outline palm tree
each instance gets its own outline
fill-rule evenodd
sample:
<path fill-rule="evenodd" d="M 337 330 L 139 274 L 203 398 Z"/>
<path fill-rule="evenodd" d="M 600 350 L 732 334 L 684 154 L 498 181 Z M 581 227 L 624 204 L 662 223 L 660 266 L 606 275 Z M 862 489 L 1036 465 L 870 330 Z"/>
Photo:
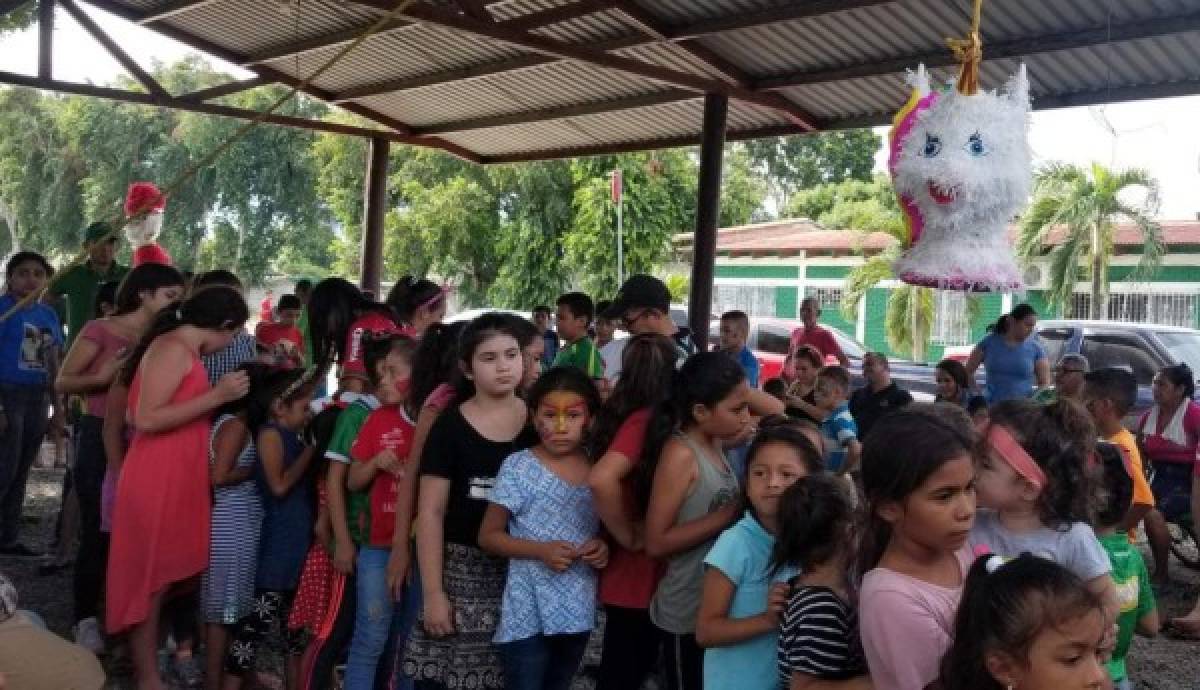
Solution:
<path fill-rule="evenodd" d="M 1131 278 L 1137 280 L 1149 277 L 1158 267 L 1165 252 L 1161 226 L 1153 219 L 1158 207 L 1158 183 L 1146 170 L 1137 168 L 1114 170 L 1094 162 L 1089 170 L 1071 164 L 1050 164 L 1035 175 L 1033 201 L 1020 222 L 1016 248 L 1018 255 L 1025 264 L 1045 254 L 1052 238 L 1057 244 L 1049 250 L 1050 264 L 1049 303 L 1061 308 L 1071 299 L 1077 281 L 1085 276 L 1091 279 L 1090 319 L 1100 319 L 1107 313 L 1108 267 L 1113 254 L 1114 230 L 1117 220 L 1133 223 L 1141 233 L 1142 255 Z M 1145 196 L 1141 203 L 1131 203 L 1123 192 L 1136 188 L 1144 189 Z"/>

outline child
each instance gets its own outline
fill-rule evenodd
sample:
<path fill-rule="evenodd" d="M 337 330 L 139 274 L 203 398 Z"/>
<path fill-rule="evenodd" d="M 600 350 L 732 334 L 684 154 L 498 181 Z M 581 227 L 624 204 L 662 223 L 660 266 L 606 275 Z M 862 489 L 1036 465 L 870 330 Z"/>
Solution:
<path fill-rule="evenodd" d="M 752 388 L 757 388 L 759 384 L 759 362 L 747 346 L 750 325 L 748 316 L 742 311 L 726 311 L 720 318 L 719 349 L 734 358 L 742 367 L 745 373 L 748 385 Z"/>
<path fill-rule="evenodd" d="M 385 302 L 394 311 L 400 322 L 409 328 L 413 337 L 420 339 L 431 325 L 440 323 L 447 309 L 446 289 L 427 279 L 406 275 L 396 282 L 389 292 Z"/>
<path fill-rule="evenodd" d="M 488 552 L 509 559 L 499 624 L 494 638 L 503 661 L 508 690 L 568 690 L 581 661 L 595 622 L 597 570 L 606 566 L 609 548 L 598 536 L 599 526 L 587 480 L 590 465 L 583 446 L 590 421 L 600 403 L 596 387 L 584 372 L 571 367 L 558 367 L 544 374 L 527 397 L 541 441 L 536 447 L 509 455 L 500 468 L 479 533 L 479 546 Z"/>
<path fill-rule="evenodd" d="M 1119 529 L 1125 522 L 1134 492 L 1133 469 L 1115 445 L 1100 442 L 1097 447 L 1097 454 L 1102 464 L 1102 482 L 1101 503 L 1096 516 L 1096 533 L 1109 559 L 1118 596 L 1119 612 L 1116 619 L 1118 630 L 1115 646 L 1107 667 L 1116 690 L 1132 690 L 1133 684 L 1128 675 L 1125 661 L 1134 632 L 1152 637 L 1159 631 L 1159 619 L 1148 573 L 1143 558 L 1124 532 Z"/>
<path fill-rule="evenodd" d="M 880 420 L 863 452 L 862 478 L 869 522 L 860 539 L 858 562 L 863 575 L 859 598 L 860 634 L 872 682 L 878 688 L 890 690 L 922 690 L 937 678 L 939 661 L 952 640 L 953 617 L 972 555 L 966 540 L 975 515 L 974 467 L 972 456 L 975 438 L 968 419 L 961 410 L 947 406 L 914 403 Z"/>
<path fill-rule="evenodd" d="M 288 630 L 286 624 L 311 538 L 314 520 L 311 486 L 304 481 L 314 450 L 304 445 L 300 433 L 308 420 L 313 386 L 301 370 L 278 370 L 268 375 L 253 396 L 246 424 L 254 435 L 260 462 L 255 474 L 264 509 L 255 585 L 256 590 L 250 613 L 239 622 L 225 664 L 224 690 L 240 688 L 247 672 L 253 669 L 262 638 L 277 627 L 282 635 L 286 657 L 284 664 L 286 689 L 299 689 L 301 655 L 304 649 L 302 636 L 296 631 Z"/>
<path fill-rule="evenodd" d="M 544 346 L 541 363 L 546 368 L 552 366 L 559 350 L 559 336 L 552 327 L 552 311 L 549 306 L 539 305 L 532 310 L 532 321 L 542 335 Z"/>
<path fill-rule="evenodd" d="M 857 618 L 848 573 L 855 554 L 852 544 L 854 516 L 853 499 L 844 483 L 827 476 L 815 475 L 800 479 L 785 491 L 780 499 L 780 531 L 771 558 L 771 564 L 777 571 L 787 567 L 800 574 L 792 580 L 793 587 L 783 614 L 777 652 L 779 679 L 783 687 L 799 690 L 813 687 L 869 690 L 871 686 L 858 640 Z"/>
<path fill-rule="evenodd" d="M 305 357 L 305 346 L 304 335 L 296 325 L 302 311 L 302 305 L 298 297 L 292 294 L 284 294 L 279 300 L 274 312 L 275 316 L 274 321 L 260 321 L 256 327 L 255 336 L 258 350 L 264 360 L 275 366 L 283 368 L 303 368 Z"/>
<path fill-rule="evenodd" d="M 721 534 L 706 557 L 702 597 L 696 625 L 696 642 L 707 650 L 704 656 L 704 687 L 708 690 L 775 690 L 777 684 L 774 675 L 761 672 L 775 659 L 780 617 L 787 595 L 787 581 L 798 572 L 790 565 L 771 569 L 770 560 L 784 517 L 780 497 L 792 483 L 822 470 L 821 455 L 800 430 L 786 423 L 763 429 L 751 444 L 748 456 L 744 503 L 748 506 L 743 518 Z"/>
<path fill-rule="evenodd" d="M 129 416 L 135 432 L 122 465 L 113 511 L 113 528 L 106 589 L 106 626 L 110 634 L 130 630 L 130 647 L 139 682 L 143 687 L 158 687 L 158 621 L 163 602 L 172 586 L 201 574 L 208 566 L 211 506 L 207 453 L 213 409 L 244 396 L 250 384 L 244 372 L 230 372 L 211 388 L 200 356 L 223 349 L 241 329 L 249 313 L 240 291 L 218 285 L 162 310 L 129 358 L 127 379 Z"/>
<path fill-rule="evenodd" d="M 38 453 L 47 428 L 47 397 L 57 414 L 58 396 L 49 394 L 58 366 L 57 347 L 47 352 L 41 347 L 41 330 L 49 327 L 58 345 L 62 343 L 62 329 L 54 310 L 36 300 L 55 271 L 43 256 L 23 250 L 12 255 L 6 265 L 6 291 L 0 298 L 0 314 L 5 317 L 0 326 L 0 445 L 5 450 L 0 462 L 0 556 L 30 557 L 39 555 L 19 540 L 28 474 Z M 26 298 L 31 301 L 17 308 Z"/>
<path fill-rule="evenodd" d="M 220 687 L 222 664 L 228 649 L 228 630 L 249 614 L 254 598 L 263 509 L 261 496 L 253 479 L 258 460 L 254 439 L 247 424 L 248 409 L 251 398 L 262 384 L 266 371 L 262 364 L 247 363 L 238 369 L 246 373 L 250 381 L 250 389 L 247 395 L 224 405 L 215 412 L 209 449 L 210 473 L 213 495 L 209 565 L 202 578 L 200 595 L 203 620 L 207 624 L 206 687 L 215 690 Z M 155 264 L 144 264 L 133 271 Z"/>
<path fill-rule="evenodd" d="M 454 684 L 484 690 L 504 687 L 503 669 L 492 640 L 499 617 L 506 563 L 478 549 L 478 533 L 496 475 L 504 459 L 516 451 L 533 446 L 537 440 L 527 429 L 528 410 L 516 392 L 523 373 L 523 357 L 512 318 L 488 312 L 471 322 L 463 331 L 459 346 L 462 376 L 457 397 L 462 403 L 439 416 L 422 451 L 417 524 L 417 559 L 423 591 L 423 610 L 407 646 L 403 672 L 423 687 L 444 688 Z"/>
<path fill-rule="evenodd" d="M 594 346 L 598 350 L 612 342 L 617 328 L 617 324 L 615 320 L 604 316 L 605 312 L 611 308 L 611 301 L 607 300 L 600 300 L 595 306 L 594 335 L 595 333 Z"/>
<path fill-rule="evenodd" d="M 604 375 L 603 361 L 588 334 L 588 328 L 594 316 L 594 308 L 591 298 L 580 292 L 572 292 L 560 296 L 557 301 L 557 312 L 556 321 L 559 335 L 562 339 L 564 344 L 554 359 L 553 366 L 560 367 L 567 366 L 574 367 L 582 371 L 592 380 L 602 380 Z"/>
<path fill-rule="evenodd" d="M 658 457 L 657 463 L 644 463 L 643 471 L 652 472 L 653 482 L 646 514 L 645 541 L 647 555 L 666 561 L 666 571 L 651 602 L 650 616 L 663 638 L 669 690 L 699 690 L 702 684 L 703 656 L 694 634 L 702 593 L 704 559 L 717 536 L 741 514 L 738 479 L 725 456 L 723 444 L 741 439 L 750 424 L 749 391 L 741 366 L 722 353 L 705 351 L 689 357 L 677 375 L 671 403 L 680 422 L 678 432 L 655 453 L 656 443 L 647 444 L 650 458 Z"/>
<path fill-rule="evenodd" d="M 1110 574 L 1111 566 L 1090 525 L 1089 505 L 1094 488 L 1086 470 L 1094 448 L 1095 431 L 1082 406 L 1066 399 L 1044 406 L 1026 400 L 1007 400 L 991 407 L 991 421 L 982 441 L 977 480 L 978 501 L 981 508 L 971 532 L 970 542 L 1008 559 L 1026 551 L 1054 560 L 1082 579 L 1116 615 L 1116 593 Z"/>
<path fill-rule="evenodd" d="M 1125 455 L 1129 463 L 1133 482 L 1132 503 L 1123 521 L 1122 531 L 1128 531 L 1132 540 L 1133 532 L 1148 512 L 1154 508 L 1155 499 L 1146 477 L 1142 459 L 1135 436 L 1122 425 L 1122 421 L 1136 401 L 1137 393 L 1137 381 L 1131 372 L 1115 368 L 1104 368 L 1088 372 L 1085 376 L 1083 395 L 1085 406 L 1095 425 L 1098 436 L 1117 446 Z"/>
<path fill-rule="evenodd" d="M 855 421 L 849 410 L 847 399 L 850 385 L 849 373 L 840 366 L 833 365 L 822 368 L 818 374 L 814 397 L 816 408 L 825 415 L 820 427 L 823 439 L 826 469 L 841 475 L 857 473 L 862 452 Z"/>
<path fill-rule="evenodd" d="M 368 383 L 363 358 L 362 340 L 365 335 L 404 332 L 394 313 L 388 306 L 375 302 L 350 282 L 340 278 L 328 278 L 318 283 L 312 291 L 307 308 L 314 366 L 323 371 L 336 359 L 341 368 L 339 375 L 339 390 L 360 393 L 367 389 Z"/>
<path fill-rule="evenodd" d="M 1104 641 L 1112 620 L 1105 616 L 1102 603 L 1077 576 L 1051 561 L 1024 553 L 1010 562 L 994 555 L 979 558 L 970 570 L 955 623 L 954 643 L 942 663 L 938 690 L 1091 689 L 1108 688 L 1104 659 L 1108 650 Z M 876 677 L 876 687 L 895 687 L 881 684 Z"/>
<path fill-rule="evenodd" d="M 415 473 L 409 461 L 414 425 L 405 407 L 411 385 L 412 363 L 415 341 L 404 336 L 394 335 L 366 341 L 365 363 L 379 406 L 367 417 L 350 449 L 351 466 L 348 471 L 347 484 L 350 493 L 346 520 L 358 551 L 356 561 L 356 618 L 346 666 L 345 687 L 351 690 L 371 688 L 381 658 L 392 639 L 393 616 L 380 613 L 393 611 L 393 590 L 388 586 L 387 571 L 398 514 L 409 517 L 399 525 L 407 531 L 411 524 L 413 490 L 400 490 L 400 484 L 415 485 Z"/>
<path fill-rule="evenodd" d="M 243 328 L 239 328 L 229 343 L 221 349 L 204 355 L 202 361 L 207 372 L 210 384 L 215 385 L 218 380 L 227 373 L 236 370 L 241 364 L 257 359 L 255 338 Z M 193 282 L 192 294 L 208 288 L 219 286 L 231 288 L 242 294 L 245 290 L 241 281 L 233 272 L 222 269 L 214 269 L 196 276 Z"/>

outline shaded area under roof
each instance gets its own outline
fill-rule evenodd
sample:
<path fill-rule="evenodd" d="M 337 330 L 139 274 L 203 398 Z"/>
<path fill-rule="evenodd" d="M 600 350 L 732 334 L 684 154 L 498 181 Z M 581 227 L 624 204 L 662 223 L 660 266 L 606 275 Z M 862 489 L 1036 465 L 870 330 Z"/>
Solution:
<path fill-rule="evenodd" d="M 907 96 L 902 73 L 922 61 L 947 80 L 957 71 L 943 40 L 966 33 L 971 0 L 501 0 L 425 0 L 411 4 L 399 17 L 314 82 L 308 93 L 375 121 L 411 143 L 441 147 L 477 162 L 496 163 L 698 144 L 705 91 L 729 95 L 728 140 L 883 124 Z M 1040 109 L 1200 93 L 1200 0 L 992 0 L 985 2 L 982 26 L 985 59 L 981 76 L 985 88 L 996 88 L 1023 61 L 1028 65 L 1034 108 Z M 294 83 L 304 78 L 394 7 L 396 0 L 84 0 L 89 4 L 142 24 L 214 56 L 249 68 L 265 80 Z"/>

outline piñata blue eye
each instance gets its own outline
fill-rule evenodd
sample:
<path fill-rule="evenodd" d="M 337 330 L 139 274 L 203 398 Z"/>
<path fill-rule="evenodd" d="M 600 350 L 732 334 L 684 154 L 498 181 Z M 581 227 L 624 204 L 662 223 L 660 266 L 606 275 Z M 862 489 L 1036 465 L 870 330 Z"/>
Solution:
<path fill-rule="evenodd" d="M 969 137 L 967 145 L 968 152 L 973 156 L 983 156 L 988 153 L 981 136 L 977 131 Z"/>
<path fill-rule="evenodd" d="M 939 137 L 927 133 L 925 145 L 922 152 L 923 156 L 931 158 L 937 156 L 940 152 L 942 144 Z"/>

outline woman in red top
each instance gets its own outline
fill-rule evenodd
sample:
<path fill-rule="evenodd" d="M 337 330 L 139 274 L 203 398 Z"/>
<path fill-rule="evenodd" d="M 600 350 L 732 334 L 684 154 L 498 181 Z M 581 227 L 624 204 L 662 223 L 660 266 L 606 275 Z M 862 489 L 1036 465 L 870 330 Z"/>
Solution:
<path fill-rule="evenodd" d="M 244 396 L 249 385 L 244 371 L 227 374 L 211 389 L 200 356 L 224 348 L 247 320 L 248 310 L 240 291 L 227 287 L 211 287 L 181 303 L 170 304 L 159 315 L 130 358 L 129 410 L 135 432 L 118 482 L 107 584 L 107 630 L 114 634 L 128 629 L 139 690 L 160 690 L 157 659 L 159 613 L 169 590 L 201 574 L 208 564 L 211 499 L 208 477 L 207 442 L 210 431 L 210 413 L 222 404 Z"/>
<path fill-rule="evenodd" d="M 610 555 L 608 566 L 600 573 L 599 598 L 606 611 L 606 629 L 597 690 L 613 690 L 640 687 L 658 659 L 660 636 L 649 617 L 649 605 L 664 567 L 645 553 L 643 538 L 645 503 L 641 497 L 648 496 L 651 476 L 638 470 L 643 464 L 643 448 L 649 434 L 663 435 L 664 430 L 652 428 L 656 422 L 668 417 L 653 414 L 668 398 L 678 351 L 671 338 L 651 333 L 632 337 L 623 352 L 621 377 L 597 419 L 595 447 L 607 449 L 590 471 L 589 481 L 597 512 L 610 536 Z"/>
<path fill-rule="evenodd" d="M 391 308 L 370 299 L 350 282 L 340 278 L 330 278 L 320 282 L 314 287 L 308 303 L 309 325 L 312 342 L 312 361 L 319 371 L 326 371 L 335 358 L 342 369 L 339 374 L 339 391 L 362 393 L 367 387 L 367 376 L 364 364 L 362 343 L 364 334 L 379 333 L 410 333 L 402 327 Z"/>

